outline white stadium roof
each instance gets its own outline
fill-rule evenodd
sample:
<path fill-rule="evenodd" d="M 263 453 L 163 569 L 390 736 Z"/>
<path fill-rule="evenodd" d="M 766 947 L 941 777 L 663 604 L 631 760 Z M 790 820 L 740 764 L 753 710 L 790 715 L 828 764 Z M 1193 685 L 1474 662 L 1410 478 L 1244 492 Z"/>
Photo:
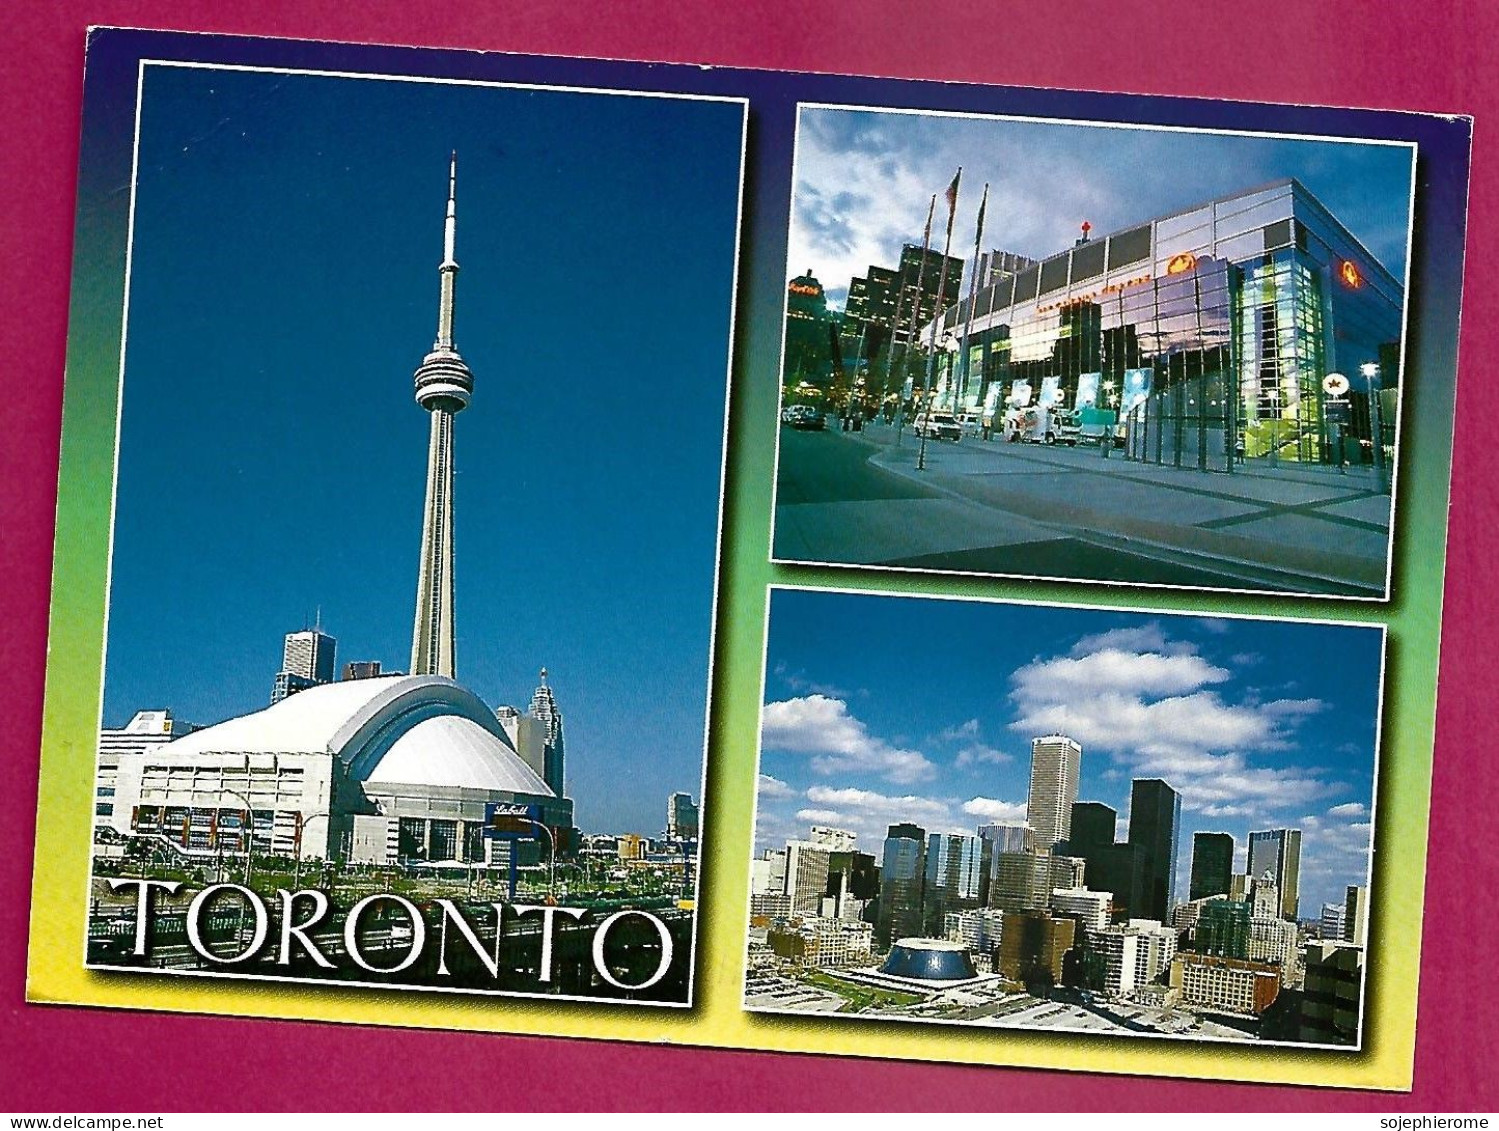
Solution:
<path fill-rule="evenodd" d="M 475 695 L 450 679 L 437 676 L 388 676 L 325 684 L 302 690 L 265 709 L 200 730 L 154 749 L 175 759 L 193 755 L 306 753 L 335 755 L 349 765 L 352 778 L 380 785 L 429 785 L 554 796 L 541 777 L 519 756 L 492 711 Z"/>

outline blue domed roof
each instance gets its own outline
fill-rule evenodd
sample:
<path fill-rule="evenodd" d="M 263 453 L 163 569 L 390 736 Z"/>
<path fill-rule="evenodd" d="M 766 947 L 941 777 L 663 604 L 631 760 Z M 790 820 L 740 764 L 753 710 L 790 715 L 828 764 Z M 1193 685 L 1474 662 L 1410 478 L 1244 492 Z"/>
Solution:
<path fill-rule="evenodd" d="M 881 973 L 897 977 L 937 981 L 954 981 L 975 978 L 977 974 L 967 948 L 963 944 L 944 940 L 917 938 L 906 938 L 898 941 L 893 947 L 880 969 Z"/>

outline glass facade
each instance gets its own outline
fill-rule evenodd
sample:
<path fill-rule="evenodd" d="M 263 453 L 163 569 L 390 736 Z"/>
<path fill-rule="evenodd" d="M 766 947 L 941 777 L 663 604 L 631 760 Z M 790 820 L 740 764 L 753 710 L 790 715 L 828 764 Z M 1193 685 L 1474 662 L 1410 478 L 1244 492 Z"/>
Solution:
<path fill-rule="evenodd" d="M 943 326 L 966 341 L 962 379 L 951 398 L 959 411 L 1022 403 L 1026 390 L 1058 389 L 1057 407 L 1072 410 L 1089 400 L 1121 414 L 1132 459 L 1223 472 L 1250 458 L 1305 463 L 1385 462 L 1392 456 L 1404 294 L 1402 285 L 1298 182 L 1287 180 L 1079 244 L 946 310 Z M 1348 378 L 1348 392 L 1328 391 L 1324 379 L 1336 371 Z"/>

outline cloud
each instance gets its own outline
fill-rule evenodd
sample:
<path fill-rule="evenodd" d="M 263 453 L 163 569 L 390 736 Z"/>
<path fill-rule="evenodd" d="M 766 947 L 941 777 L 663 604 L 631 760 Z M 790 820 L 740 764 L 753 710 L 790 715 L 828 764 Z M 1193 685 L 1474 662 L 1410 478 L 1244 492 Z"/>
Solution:
<path fill-rule="evenodd" d="M 1014 758 L 1008 753 L 982 743 L 975 742 L 966 746 L 959 751 L 955 759 L 955 764 L 959 769 L 979 764 L 1003 764 L 1012 762 Z"/>
<path fill-rule="evenodd" d="M 816 772 L 827 775 L 853 771 L 870 773 L 896 784 L 910 784 L 933 777 L 936 767 L 918 751 L 899 748 L 869 733 L 865 725 L 851 714 L 844 700 L 817 694 L 766 704 L 762 716 L 762 738 L 765 749 L 811 755 L 811 765 Z"/>
<path fill-rule="evenodd" d="M 993 822 L 1011 822 L 1024 823 L 1028 808 L 1024 802 L 1010 802 L 982 797 L 974 797 L 962 805 L 962 811 L 967 814 Z"/>
<path fill-rule="evenodd" d="M 785 782 L 770 775 L 761 773 L 758 777 L 758 793 L 761 800 L 775 800 L 788 798 L 796 796 L 796 791 Z"/>
<path fill-rule="evenodd" d="M 1331 807 L 1327 811 L 1327 815 L 1333 817 L 1361 817 L 1368 813 L 1367 807 L 1359 802 L 1348 802 Z"/>
<path fill-rule="evenodd" d="M 1113 629 L 1100 633 L 1087 635 L 1080 638 L 1068 652 L 1073 656 L 1082 656 L 1106 650 L 1113 650 L 1160 653 L 1182 652 L 1190 653 L 1195 651 L 1195 646 L 1189 643 L 1168 640 L 1159 622 L 1151 622 L 1143 625 Z"/>
<path fill-rule="evenodd" d="M 1163 778 L 1181 792 L 1185 806 L 1219 818 L 1264 816 L 1331 797 L 1339 787 L 1322 780 L 1314 767 L 1267 765 L 1267 757 L 1294 748 L 1294 732 L 1303 721 L 1326 707 L 1316 698 L 1258 700 L 1250 693 L 1233 703 L 1227 697 L 1234 673 L 1168 637 L 1158 622 L 1084 637 L 1062 656 L 1039 657 L 1013 673 L 1010 698 L 1016 712 L 1009 729 L 1029 736 L 1061 732 L 1079 741 L 1086 751 L 1103 751 L 1128 768 L 1132 776 Z"/>
<path fill-rule="evenodd" d="M 1051 697 L 1073 692 L 1094 694 L 1115 691 L 1144 695 L 1180 694 L 1229 680 L 1232 674 L 1194 654 L 1165 655 L 1159 652 L 1138 652 L 1110 646 L 1087 654 L 1033 662 L 1019 669 L 1013 676 L 1018 694 Z"/>
<path fill-rule="evenodd" d="M 954 800 L 909 794 L 888 795 L 875 791 L 850 787 L 811 786 L 804 795 L 813 807 L 800 810 L 795 816 L 807 824 L 824 824 L 856 832 L 861 850 L 879 855 L 889 826 L 898 823 L 914 823 L 929 833 L 974 833 L 973 821 L 956 816 Z"/>
<path fill-rule="evenodd" d="M 988 118 L 936 117 L 913 113 L 807 108 L 799 115 L 788 277 L 810 268 L 835 298 L 845 294 L 850 278 L 864 276 L 870 264 L 895 267 L 903 243 L 919 244 L 932 196 L 937 195 L 934 229 L 939 234 L 947 218 L 941 195 L 959 164 L 963 169 L 953 252 L 962 257 L 970 243 L 983 184 L 989 183 L 985 242 L 1039 259 L 1070 247 L 1084 218 L 1101 234 L 1282 176 L 1298 176 L 1398 275 L 1403 264 L 1408 222 L 1409 156 L 1380 147 L 1148 130 L 1125 130 Z"/>
<path fill-rule="evenodd" d="M 959 725 L 945 729 L 938 735 L 939 739 L 946 741 L 961 741 L 967 739 L 976 739 L 980 731 L 980 725 L 977 718 L 972 718 Z"/>

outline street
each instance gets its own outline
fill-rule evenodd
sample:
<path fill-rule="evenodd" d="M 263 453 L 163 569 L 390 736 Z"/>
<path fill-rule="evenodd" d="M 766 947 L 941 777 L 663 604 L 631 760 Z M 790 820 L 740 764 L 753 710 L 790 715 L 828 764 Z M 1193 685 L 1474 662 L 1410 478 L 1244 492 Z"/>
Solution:
<path fill-rule="evenodd" d="M 781 431 L 774 556 L 781 560 L 1145 584 L 1374 597 L 1383 592 L 1390 501 L 1368 470 L 1285 465 L 1220 474 L 1131 462 L 1114 450 L 1106 460 L 1097 446 L 1051 447 L 966 437 L 960 443 L 927 441 L 925 469 L 917 470 L 918 438 L 881 423 L 857 433 Z"/>

